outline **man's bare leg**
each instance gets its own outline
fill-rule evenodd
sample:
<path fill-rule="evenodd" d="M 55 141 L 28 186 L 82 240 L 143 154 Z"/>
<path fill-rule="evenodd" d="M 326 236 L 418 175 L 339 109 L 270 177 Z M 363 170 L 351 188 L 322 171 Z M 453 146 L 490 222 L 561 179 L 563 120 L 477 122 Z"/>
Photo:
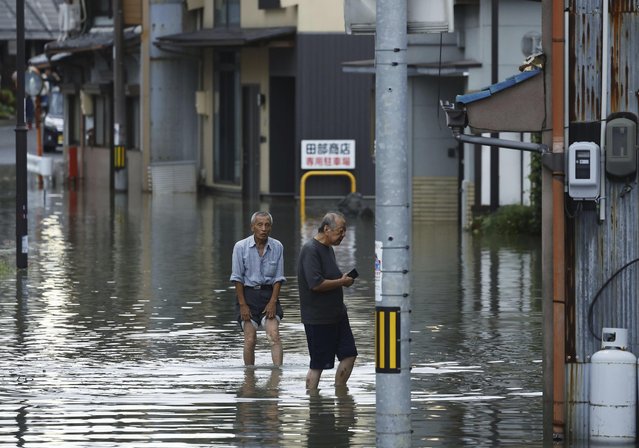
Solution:
<path fill-rule="evenodd" d="M 335 386 L 345 386 L 347 382 L 351 375 L 356 358 L 355 356 L 351 357 L 345 358 L 339 363 L 335 376 Z"/>
<path fill-rule="evenodd" d="M 264 324 L 267 338 L 271 346 L 271 351 L 273 364 L 278 367 L 282 365 L 283 361 L 283 351 L 279 331 L 279 323 L 278 319 L 274 318 L 270 319 L 266 319 Z"/>
<path fill-rule="evenodd" d="M 251 321 L 244 321 L 244 344 L 243 357 L 245 366 L 253 366 L 255 363 L 255 357 L 256 335 L 256 330 Z"/>
<path fill-rule="evenodd" d="M 309 390 L 314 390 L 318 388 L 319 381 L 322 373 L 322 369 L 309 369 L 306 378 L 306 389 Z"/>

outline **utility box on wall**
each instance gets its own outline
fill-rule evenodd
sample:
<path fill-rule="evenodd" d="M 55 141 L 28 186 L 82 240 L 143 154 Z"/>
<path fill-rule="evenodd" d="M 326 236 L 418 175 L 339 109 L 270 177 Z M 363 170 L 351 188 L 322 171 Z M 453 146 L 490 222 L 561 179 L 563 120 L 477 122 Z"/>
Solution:
<path fill-rule="evenodd" d="M 600 149 L 598 145 L 592 142 L 574 142 L 568 149 L 568 165 L 567 169 L 568 179 L 568 190 L 569 196 L 576 200 L 595 200 L 599 197 L 600 183 Z"/>
<path fill-rule="evenodd" d="M 619 112 L 610 115 L 607 119 L 605 148 L 606 152 L 606 173 L 612 177 L 618 179 L 630 180 L 629 178 L 634 177 L 637 169 L 637 119 L 636 115 L 626 112 Z"/>

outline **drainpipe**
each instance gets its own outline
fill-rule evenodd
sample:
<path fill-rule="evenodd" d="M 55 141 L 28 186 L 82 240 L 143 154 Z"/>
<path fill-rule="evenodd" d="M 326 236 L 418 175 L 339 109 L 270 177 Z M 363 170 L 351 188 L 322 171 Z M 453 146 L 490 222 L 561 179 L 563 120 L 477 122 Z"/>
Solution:
<path fill-rule="evenodd" d="M 565 296 L 565 235 L 564 192 L 565 174 L 563 169 L 554 168 L 552 172 L 552 228 L 553 246 L 552 250 L 553 266 L 553 419 L 553 439 L 558 440 L 563 440 L 565 431 Z M 564 32 L 564 0 L 553 0 L 552 7 L 552 49 L 551 53 L 552 117 L 552 152 L 563 154 L 565 145 L 564 136 L 564 50 L 565 43 Z"/>

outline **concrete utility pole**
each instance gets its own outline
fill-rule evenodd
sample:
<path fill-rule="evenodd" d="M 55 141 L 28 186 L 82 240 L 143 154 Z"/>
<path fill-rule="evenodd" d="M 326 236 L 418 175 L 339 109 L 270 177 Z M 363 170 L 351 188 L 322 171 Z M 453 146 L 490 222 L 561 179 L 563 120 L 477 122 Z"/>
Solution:
<path fill-rule="evenodd" d="M 376 0 L 376 39 L 375 50 L 376 72 L 376 292 L 376 409 L 377 447 L 411 447 L 410 326 L 410 238 L 411 212 L 408 183 L 411 179 L 408 161 L 407 122 L 407 2 L 403 0 Z"/>
<path fill-rule="evenodd" d="M 28 267 L 28 239 L 27 216 L 27 128 L 25 122 L 25 53 L 24 0 L 17 0 L 16 5 L 17 46 L 16 59 L 16 101 L 17 105 L 16 112 L 16 198 L 16 264 L 19 269 Z"/>
<path fill-rule="evenodd" d="M 114 84 L 113 92 L 114 118 L 113 141 L 113 161 L 114 179 L 113 183 L 115 191 L 127 191 L 126 150 L 126 105 L 124 73 L 123 23 L 122 4 L 122 0 L 113 0 L 114 32 L 113 59 L 114 58 L 113 74 Z"/>

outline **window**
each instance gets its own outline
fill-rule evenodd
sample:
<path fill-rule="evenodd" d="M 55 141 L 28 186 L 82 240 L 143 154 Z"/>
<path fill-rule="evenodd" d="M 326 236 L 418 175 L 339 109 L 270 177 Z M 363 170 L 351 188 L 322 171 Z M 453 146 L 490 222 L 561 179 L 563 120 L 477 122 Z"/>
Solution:
<path fill-rule="evenodd" d="M 94 0 L 89 3 L 92 5 L 92 12 L 94 17 L 102 16 L 107 17 L 112 17 L 112 0 Z"/>
<path fill-rule="evenodd" d="M 240 0 L 215 0 L 214 19 L 214 23 L 216 27 L 240 27 Z"/>
<path fill-rule="evenodd" d="M 86 2 L 88 12 L 93 19 L 93 25 L 97 27 L 106 26 L 113 26 L 112 0 L 93 0 Z"/>
<path fill-rule="evenodd" d="M 67 135 L 67 142 L 70 144 L 76 144 L 80 142 L 79 133 L 79 117 L 81 117 L 79 100 L 77 95 L 66 95 L 67 111 L 67 117 L 64 118 L 67 123 L 67 128 L 64 130 Z"/>
<path fill-rule="evenodd" d="M 281 0 L 259 0 L 258 3 L 258 8 L 261 9 L 276 9 L 281 8 Z"/>
<path fill-rule="evenodd" d="M 240 107 L 239 102 L 240 94 L 239 71 L 237 64 L 238 54 L 234 52 L 221 52 L 216 54 L 215 63 L 215 90 L 219 106 L 218 111 L 215 116 L 214 176 L 215 182 L 239 185 L 241 168 L 240 145 Z"/>

